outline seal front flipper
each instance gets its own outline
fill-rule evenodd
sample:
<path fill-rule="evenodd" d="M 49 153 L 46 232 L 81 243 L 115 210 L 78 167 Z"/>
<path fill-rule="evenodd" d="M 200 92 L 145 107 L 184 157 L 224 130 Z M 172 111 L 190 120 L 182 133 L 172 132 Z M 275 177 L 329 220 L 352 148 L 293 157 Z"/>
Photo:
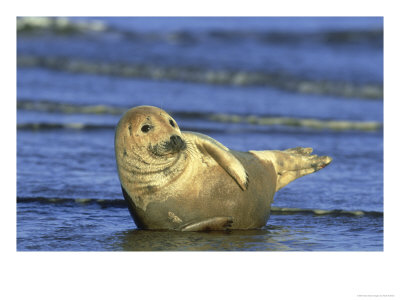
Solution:
<path fill-rule="evenodd" d="M 193 132 L 183 132 L 184 136 L 189 142 L 193 142 L 202 153 L 207 154 L 213 158 L 236 182 L 243 191 L 247 189 L 249 181 L 247 172 L 241 162 L 230 152 L 228 148 L 212 138 L 202 134 Z"/>
<path fill-rule="evenodd" d="M 184 231 L 200 231 L 219 230 L 225 230 L 229 229 L 230 226 L 231 228 L 232 222 L 233 222 L 232 217 L 214 217 L 212 218 L 206 219 L 199 222 L 187 224 L 180 228 L 179 229 L 179 230 Z"/>

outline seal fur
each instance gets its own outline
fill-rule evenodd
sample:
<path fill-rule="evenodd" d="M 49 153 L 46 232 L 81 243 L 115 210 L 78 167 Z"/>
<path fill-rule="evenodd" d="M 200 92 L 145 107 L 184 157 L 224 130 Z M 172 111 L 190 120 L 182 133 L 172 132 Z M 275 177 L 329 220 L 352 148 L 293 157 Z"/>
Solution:
<path fill-rule="evenodd" d="M 298 147 L 282 151 L 274 150 L 242 152 L 231 150 L 209 136 L 193 132 L 181 132 L 175 120 L 161 109 L 150 106 L 140 106 L 131 109 L 123 116 L 117 126 L 115 137 L 115 152 L 119 177 L 124 197 L 128 203 L 131 214 L 137 226 L 144 229 L 166 229 L 188 231 L 259 228 L 265 225 L 270 215 L 270 208 L 275 192 L 295 179 L 322 169 L 332 161 L 331 157 L 311 155 L 312 149 Z"/>

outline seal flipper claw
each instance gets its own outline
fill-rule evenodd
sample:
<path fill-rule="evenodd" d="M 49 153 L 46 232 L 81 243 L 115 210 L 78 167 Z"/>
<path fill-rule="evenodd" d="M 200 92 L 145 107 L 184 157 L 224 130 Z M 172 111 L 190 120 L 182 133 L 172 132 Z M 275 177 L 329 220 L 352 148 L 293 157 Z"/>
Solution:
<path fill-rule="evenodd" d="M 228 230 L 232 225 L 233 221 L 232 217 L 215 217 L 207 219 L 206 219 L 199 222 L 193 223 L 188 224 L 180 228 L 179 230 L 184 231 L 200 231 L 221 230 Z"/>
<path fill-rule="evenodd" d="M 313 148 L 310 147 L 306 148 L 300 147 L 296 147 L 294 148 L 290 148 L 283 151 L 284 152 L 290 153 L 293 154 L 299 154 L 304 155 L 311 154 L 313 152 Z"/>
<path fill-rule="evenodd" d="M 247 171 L 246 172 L 246 179 L 245 186 L 245 190 L 248 188 L 249 184 L 249 179 Z"/>

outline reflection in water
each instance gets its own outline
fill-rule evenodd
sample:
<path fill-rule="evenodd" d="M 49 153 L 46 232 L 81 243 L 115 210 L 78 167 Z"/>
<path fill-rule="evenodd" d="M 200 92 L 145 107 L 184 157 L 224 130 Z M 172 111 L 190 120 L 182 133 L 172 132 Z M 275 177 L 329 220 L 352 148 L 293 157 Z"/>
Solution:
<path fill-rule="evenodd" d="M 125 251 L 288 251 L 292 250 L 290 243 L 297 243 L 302 240 L 308 240 L 300 235 L 301 232 L 294 232 L 286 228 L 278 226 L 267 226 L 266 228 L 258 230 L 245 230 L 223 231 L 201 232 L 151 231 L 153 230 L 131 230 L 122 232 L 115 237 L 117 240 L 112 248 Z"/>

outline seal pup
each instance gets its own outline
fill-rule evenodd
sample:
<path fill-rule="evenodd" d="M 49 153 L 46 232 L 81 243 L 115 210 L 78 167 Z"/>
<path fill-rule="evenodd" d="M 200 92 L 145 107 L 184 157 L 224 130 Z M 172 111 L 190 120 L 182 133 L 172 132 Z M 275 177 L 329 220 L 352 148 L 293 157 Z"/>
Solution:
<path fill-rule="evenodd" d="M 270 208 L 275 192 L 297 178 L 318 171 L 330 163 L 332 159 L 327 156 L 310 155 L 313 149 L 297 147 L 281 151 L 275 150 L 241 152 L 229 149 L 209 136 L 193 132 L 180 131 L 178 124 L 170 115 L 160 108 L 149 106 L 140 106 L 131 109 L 123 115 L 117 126 L 115 136 L 115 153 L 119 177 L 124 197 L 128 203 L 129 210 L 138 228 L 145 229 L 192 231 L 233 229 L 253 229 L 265 226 L 270 214 Z"/>

